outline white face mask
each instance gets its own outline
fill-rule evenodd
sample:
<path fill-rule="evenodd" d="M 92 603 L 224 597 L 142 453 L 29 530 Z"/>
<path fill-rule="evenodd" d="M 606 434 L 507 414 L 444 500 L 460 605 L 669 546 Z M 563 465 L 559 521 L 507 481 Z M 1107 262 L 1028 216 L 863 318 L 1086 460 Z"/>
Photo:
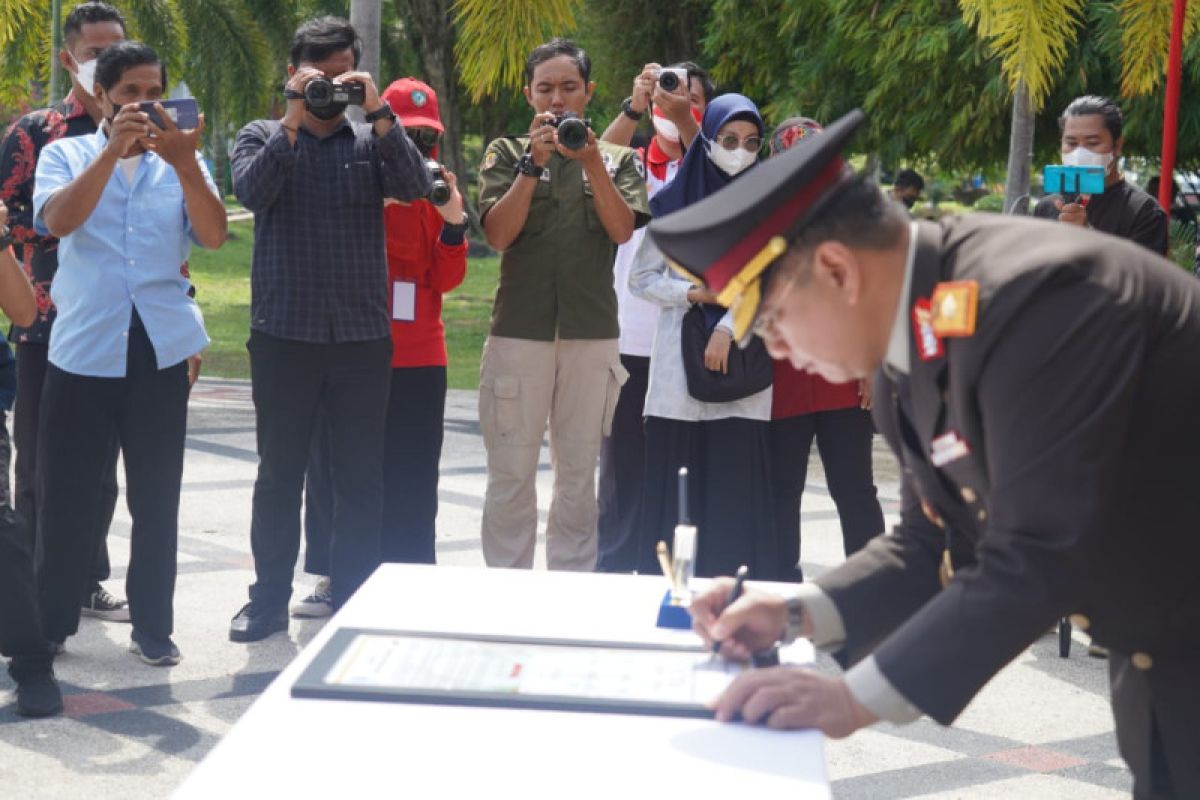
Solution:
<path fill-rule="evenodd" d="M 757 153 L 750 152 L 741 147 L 731 151 L 710 140 L 706 140 L 708 147 L 708 157 L 716 166 L 732 178 L 755 164 L 758 158 Z"/>
<path fill-rule="evenodd" d="M 1062 154 L 1062 163 L 1067 166 L 1076 166 L 1081 167 L 1090 166 L 1101 167 L 1107 170 L 1113 161 L 1113 153 L 1098 153 L 1081 146 Z"/>
<path fill-rule="evenodd" d="M 82 90 L 92 97 L 95 82 L 95 74 L 97 63 L 97 59 L 92 59 L 81 64 L 72 57 L 72 61 L 75 62 L 77 69 L 75 76 Z"/>
<path fill-rule="evenodd" d="M 678 143 L 681 137 L 678 128 L 676 124 L 670 120 L 657 116 L 653 116 L 653 123 L 657 134 L 667 141 L 674 143 Z"/>

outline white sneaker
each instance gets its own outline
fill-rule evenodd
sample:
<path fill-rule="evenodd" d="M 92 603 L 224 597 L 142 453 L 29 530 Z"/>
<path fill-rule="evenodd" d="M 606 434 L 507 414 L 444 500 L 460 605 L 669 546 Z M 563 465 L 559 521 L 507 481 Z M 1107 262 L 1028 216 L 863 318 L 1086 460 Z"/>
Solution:
<path fill-rule="evenodd" d="M 323 618 L 332 615 L 333 611 L 330 581 L 328 577 L 322 577 L 308 596 L 290 605 L 290 612 L 293 617 L 300 618 Z"/>

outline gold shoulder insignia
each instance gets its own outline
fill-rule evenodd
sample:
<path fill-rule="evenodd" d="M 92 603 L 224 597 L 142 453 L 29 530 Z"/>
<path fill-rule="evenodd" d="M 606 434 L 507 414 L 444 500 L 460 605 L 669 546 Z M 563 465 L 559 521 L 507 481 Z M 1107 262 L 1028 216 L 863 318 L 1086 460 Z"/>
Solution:
<path fill-rule="evenodd" d="M 975 333 L 979 290 L 977 281 L 954 281 L 940 283 L 935 286 L 930 301 L 933 331 L 939 338 L 970 337 Z"/>

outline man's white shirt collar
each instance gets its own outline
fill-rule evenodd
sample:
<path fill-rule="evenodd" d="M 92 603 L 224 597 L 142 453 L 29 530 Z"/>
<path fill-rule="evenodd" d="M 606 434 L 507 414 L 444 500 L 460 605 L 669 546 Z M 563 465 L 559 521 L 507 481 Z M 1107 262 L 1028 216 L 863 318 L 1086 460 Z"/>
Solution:
<path fill-rule="evenodd" d="M 910 339 L 911 333 L 908 310 L 911 302 L 910 294 L 916 256 L 918 227 L 916 222 L 910 222 L 910 237 L 904 275 L 890 338 L 888 343 L 885 360 L 885 366 L 898 373 L 906 375 L 910 372 Z"/>

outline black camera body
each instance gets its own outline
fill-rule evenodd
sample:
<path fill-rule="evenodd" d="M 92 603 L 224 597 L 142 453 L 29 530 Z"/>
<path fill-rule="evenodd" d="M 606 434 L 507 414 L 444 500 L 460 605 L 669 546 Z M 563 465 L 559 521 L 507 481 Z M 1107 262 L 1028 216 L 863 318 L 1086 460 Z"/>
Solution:
<path fill-rule="evenodd" d="M 558 142 L 564 147 L 570 150 L 577 151 L 583 149 L 588 144 L 588 131 L 591 126 L 590 119 L 581 118 L 573 112 L 567 111 L 548 122 L 551 126 L 556 128 L 558 132 Z"/>
<path fill-rule="evenodd" d="M 444 167 L 434 159 L 425 159 L 425 166 L 430 175 L 432 183 L 427 199 L 435 206 L 442 206 L 448 203 L 452 197 L 452 191 L 445 177 Z"/>
<path fill-rule="evenodd" d="M 361 106 L 365 100 L 365 85 L 357 82 L 343 83 L 336 83 L 319 76 L 310 80 L 304 87 L 304 98 L 306 103 L 310 108 L 319 109 L 338 104 L 356 105 Z"/>

